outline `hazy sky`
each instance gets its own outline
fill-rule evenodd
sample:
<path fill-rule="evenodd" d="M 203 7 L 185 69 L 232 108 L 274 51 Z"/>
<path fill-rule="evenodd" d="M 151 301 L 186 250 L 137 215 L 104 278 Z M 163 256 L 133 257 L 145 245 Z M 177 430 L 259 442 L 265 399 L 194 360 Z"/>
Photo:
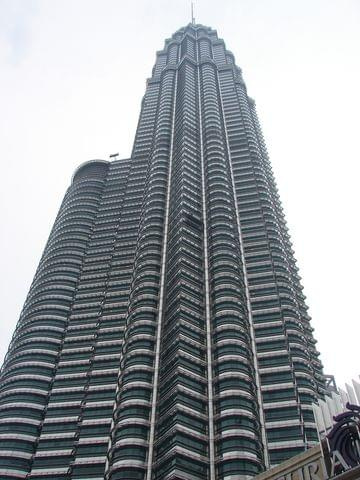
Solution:
<path fill-rule="evenodd" d="M 121 157 L 129 157 L 146 80 L 150 75 L 156 52 L 173 32 L 190 21 L 190 0 L 0 0 L 0 149 L 1 169 L 0 214 L 2 231 L 0 252 L 1 284 L 0 362 L 5 353 L 54 219 L 74 169 L 82 162 L 94 158 L 105 158 L 116 151 Z M 217 29 L 243 70 L 249 93 L 255 99 L 293 241 L 325 371 L 336 375 L 337 382 L 341 385 L 359 373 L 360 312 L 358 308 L 360 276 L 358 206 L 359 202 L 360 22 L 360 0 L 196 0 L 195 6 L 196 21 Z"/>

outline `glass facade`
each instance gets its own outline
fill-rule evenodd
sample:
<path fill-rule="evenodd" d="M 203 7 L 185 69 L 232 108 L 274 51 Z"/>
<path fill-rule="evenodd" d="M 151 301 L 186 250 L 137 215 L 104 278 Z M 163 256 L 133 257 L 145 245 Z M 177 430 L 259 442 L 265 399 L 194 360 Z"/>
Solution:
<path fill-rule="evenodd" d="M 252 99 L 248 97 L 240 69 L 214 29 L 192 23 L 176 32 L 157 55 L 151 78 L 147 82 L 131 158 L 109 162 L 96 159 L 79 166 L 62 203 L 1 370 L 0 399 L 0 478 L 41 479 L 238 480 L 247 479 L 318 442 L 311 404 L 324 394 L 325 384 L 295 261 L 278 194 Z"/>

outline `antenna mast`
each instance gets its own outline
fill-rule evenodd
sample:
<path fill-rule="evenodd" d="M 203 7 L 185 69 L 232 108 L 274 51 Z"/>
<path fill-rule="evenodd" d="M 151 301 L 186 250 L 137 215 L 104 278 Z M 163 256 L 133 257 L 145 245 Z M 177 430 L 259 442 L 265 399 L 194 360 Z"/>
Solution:
<path fill-rule="evenodd" d="M 191 22 L 194 26 L 195 23 L 194 12 L 194 5 L 192 1 L 191 4 Z"/>

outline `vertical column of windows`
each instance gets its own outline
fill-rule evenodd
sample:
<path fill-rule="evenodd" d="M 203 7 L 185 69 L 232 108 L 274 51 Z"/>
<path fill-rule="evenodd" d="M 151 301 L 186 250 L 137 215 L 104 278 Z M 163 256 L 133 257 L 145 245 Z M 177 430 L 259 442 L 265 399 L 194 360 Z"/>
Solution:
<path fill-rule="evenodd" d="M 211 43 L 209 39 L 207 38 L 200 38 L 199 41 L 199 56 L 201 60 L 208 59 L 212 57 L 211 48 Z"/>
<path fill-rule="evenodd" d="M 178 75 L 172 165 L 168 244 L 168 256 L 166 274 L 166 300 L 162 339 L 160 381 L 156 443 L 156 464 L 155 477 L 159 479 L 166 478 L 170 475 L 187 479 L 190 473 L 194 479 L 208 479 L 207 396 L 205 351 L 205 332 L 203 286 L 201 184 L 201 176 L 199 152 L 199 135 L 197 123 L 198 112 L 194 100 L 197 91 L 196 74 L 196 66 L 186 60 L 180 65 Z"/>
<path fill-rule="evenodd" d="M 246 108 L 245 101 L 237 100 L 236 91 L 246 97 L 241 83 L 234 85 L 231 72 L 222 73 L 224 108 L 227 116 L 230 148 L 232 153 L 232 159 L 236 190 L 238 196 L 240 217 L 244 241 L 246 264 L 250 286 L 251 304 L 257 347 L 257 354 L 263 395 L 270 459 L 273 463 L 274 434 L 270 424 L 268 415 L 270 393 L 274 388 L 282 390 L 287 388 L 290 394 L 289 399 L 293 406 L 291 419 L 284 422 L 285 430 L 281 431 L 285 436 L 290 430 L 296 447 L 303 445 L 301 421 L 296 403 L 296 393 L 294 389 L 294 375 L 289 367 L 291 360 L 287 346 L 286 330 L 281 314 L 281 302 L 277 290 L 274 286 L 274 275 L 279 270 L 286 276 L 286 264 L 275 265 L 269 243 L 271 238 L 273 244 L 280 242 L 278 225 L 274 220 L 271 193 L 260 163 L 260 150 L 256 140 L 254 129 L 249 113 Z M 237 129 L 239 123 L 244 127 L 240 133 Z"/>
<path fill-rule="evenodd" d="M 140 159 L 144 159 L 147 165 L 151 151 L 154 133 L 155 121 L 159 92 L 159 81 L 148 82 L 145 94 L 142 101 L 142 105 L 140 114 L 132 152 L 132 157 L 133 161 L 131 163 L 133 175 L 131 175 L 130 181 L 131 187 L 130 192 L 134 192 L 134 188 L 138 188 L 136 172 L 143 174 L 147 172 L 139 162 Z M 143 191 L 139 187 L 139 195 L 143 195 Z M 138 161 L 134 161 L 135 158 Z"/>
<path fill-rule="evenodd" d="M 203 222 L 204 276 L 205 312 L 206 338 L 207 383 L 208 391 L 207 393 L 208 403 L 209 457 L 209 480 L 215 479 L 215 436 L 214 413 L 214 392 L 213 369 L 213 335 L 211 321 L 211 308 L 210 293 L 209 270 L 209 247 L 208 243 L 209 231 L 207 212 L 207 203 L 206 184 L 203 133 L 202 102 L 200 72 L 199 62 L 197 68 L 198 97 L 199 137 L 200 149 L 201 171 L 202 205 Z M 201 59 L 201 45 L 198 43 L 198 63 Z"/>
<path fill-rule="evenodd" d="M 126 329 L 131 329 L 134 337 L 127 356 L 126 364 L 129 369 L 129 376 L 125 379 L 123 391 L 123 408 L 118 410 L 118 404 L 125 364 L 122 350 L 120 368 L 118 372 L 117 388 L 108 451 L 108 458 L 105 473 L 109 478 L 128 478 L 127 474 L 143 478 L 144 472 L 143 468 L 138 469 L 130 467 L 130 474 L 126 465 L 132 462 L 136 464 L 137 460 L 130 460 L 135 456 L 143 453 L 141 446 L 136 446 L 133 452 L 129 446 L 124 449 L 124 459 L 120 459 L 119 463 L 125 463 L 124 469 L 110 474 L 109 469 L 113 442 L 118 440 L 129 444 L 128 438 L 147 439 L 148 434 L 149 394 L 149 377 L 152 367 L 153 358 L 149 351 L 149 345 L 153 340 L 155 332 L 154 319 L 155 313 L 151 314 L 139 310 L 135 323 L 131 326 L 127 320 L 129 313 L 129 302 L 124 316 Z M 145 188 L 148 181 L 151 155 L 153 146 L 159 99 L 160 85 L 159 81 L 149 81 L 143 101 L 132 154 L 131 169 L 128 178 L 124 200 L 123 211 L 124 215 L 120 220 L 117 238 L 116 249 L 127 253 L 127 258 L 112 267 L 109 278 L 109 285 L 117 285 L 127 289 L 135 281 L 132 288 L 136 288 L 136 278 L 134 274 L 134 264 L 130 258 L 134 258 L 139 245 L 138 238 L 138 229 L 143 209 Z M 153 271 L 148 277 L 148 281 L 156 283 L 158 273 Z M 131 376 L 138 376 L 137 381 L 140 388 L 136 389 L 132 383 L 135 379 Z M 143 460 L 139 460 L 140 468 L 144 464 Z M 152 241 L 153 237 L 151 233 L 147 240 Z M 140 367 L 145 364 L 145 370 Z M 154 235 L 158 241 L 158 235 Z M 140 272 L 141 276 L 147 277 Z"/>
<path fill-rule="evenodd" d="M 128 166 L 125 161 L 121 169 L 121 178 L 114 179 L 113 172 L 109 174 L 106 185 L 97 213 L 69 319 L 69 323 L 52 388 L 46 415 L 31 473 L 29 478 L 67 478 L 71 474 L 73 478 L 87 478 L 91 453 L 91 472 L 101 478 L 104 470 L 105 456 L 113 401 L 109 395 L 114 396 L 116 381 L 117 366 L 116 357 L 106 359 L 106 368 L 99 370 L 100 359 L 96 351 L 96 345 L 103 328 L 102 318 L 108 273 L 110 267 L 117 227 L 112 214 L 120 215 L 123 193 L 123 184 Z M 102 414 L 97 416 L 95 421 L 88 412 L 95 412 L 93 400 Z M 106 405 L 98 395 L 100 389 L 109 396 Z M 116 196 L 117 201 L 109 208 L 107 198 Z M 104 242 L 99 245 L 99 237 Z M 55 439 L 60 439 L 58 445 Z"/>
<path fill-rule="evenodd" d="M 310 320 L 302 291 L 301 281 L 293 254 L 292 248 L 278 194 L 276 185 L 268 158 L 266 148 L 256 114 L 254 102 L 250 101 L 249 106 L 261 152 L 262 162 L 274 200 L 274 206 L 277 220 L 282 232 L 283 252 L 287 262 L 291 284 L 283 284 L 278 287 L 289 343 L 290 351 L 298 388 L 307 445 L 312 447 L 318 440 L 314 420 L 310 405 L 318 396 L 324 392 L 324 379 L 322 371 L 322 365 L 318 358 L 319 354 L 316 349 L 311 327 L 309 323 Z M 294 300 L 290 303 L 290 297 Z M 296 308 L 296 315 L 293 314 Z"/>
<path fill-rule="evenodd" d="M 119 289 L 115 280 L 109 281 L 109 272 L 116 269 L 117 241 L 118 227 L 129 161 L 120 161 L 112 164 L 108 180 L 95 223 L 87 255 L 87 260 L 82 271 L 65 344 L 61 355 L 58 372 L 50 400 L 46 420 L 48 424 L 39 440 L 39 460 L 35 463 L 31 478 L 35 478 L 39 471 L 44 479 L 44 473 L 40 466 L 51 462 L 50 456 L 54 456 L 54 465 L 59 465 L 61 457 L 59 450 L 65 443 L 64 439 L 49 452 L 53 436 L 58 437 L 60 430 L 71 448 L 69 457 L 64 460 L 71 464 L 71 474 L 73 478 L 88 478 L 90 469 L 91 474 L 103 478 L 106 449 L 117 380 L 117 371 L 124 319 L 124 303 L 126 308 L 126 292 L 121 294 L 122 302 L 115 305 L 112 300 L 112 292 Z M 128 251 L 120 249 L 117 255 L 128 257 Z M 131 277 L 131 266 L 132 262 L 128 260 Z M 53 478 L 53 470 L 48 478 Z M 108 337 L 112 339 L 111 343 L 107 342 Z M 76 413 L 77 417 L 68 417 Z M 66 429 L 61 426 L 65 423 Z"/>
<path fill-rule="evenodd" d="M 217 65 L 221 65 L 226 63 L 225 48 L 225 44 L 221 41 L 217 41 L 213 43 L 212 48 L 213 58 Z"/>
<path fill-rule="evenodd" d="M 294 445 L 295 449 L 302 445 L 304 441 L 300 411 L 294 385 L 296 373 L 296 367 L 289 372 L 288 365 L 292 363 L 288 342 L 289 329 L 291 324 L 299 325 L 297 304 L 292 286 L 289 282 L 290 272 L 280 233 L 281 229 L 276 214 L 276 208 L 267 176 L 261 161 L 261 152 L 243 88 L 240 83 L 234 84 L 231 70 L 220 73 L 226 118 L 238 201 L 245 246 L 246 263 L 250 286 L 252 311 L 257 341 L 258 359 L 261 374 L 262 388 L 266 398 L 265 409 L 269 446 L 277 448 L 282 437 L 285 443 L 288 438 L 298 439 L 298 446 Z M 269 393 L 275 389 L 293 391 L 292 396 L 291 418 L 284 421 L 284 429 L 279 428 L 279 423 L 271 423 L 271 419 L 276 419 L 274 405 L 268 405 Z M 283 285 L 277 285 L 280 276 Z M 283 408 L 283 404 L 279 404 L 276 408 Z M 278 426 L 273 431 L 271 425 Z M 288 450 L 286 455 L 292 455 Z M 277 450 L 274 455 L 278 458 Z"/>
<path fill-rule="evenodd" d="M 0 411 L 2 412 L 3 432 L 9 431 L 10 439 L 21 438 L 19 451 L 15 448 L 16 456 L 21 459 L 22 465 L 15 459 L 10 458 L 13 454 L 4 452 L 0 459 L 3 468 L 2 477 L 13 469 L 24 479 L 31 467 L 33 455 L 38 444 L 38 436 L 42 428 L 49 398 L 49 392 L 53 384 L 53 379 L 58 367 L 59 356 L 68 327 L 68 320 L 81 271 L 83 260 L 97 211 L 103 185 L 102 175 L 98 178 L 95 176 L 77 180 L 68 190 L 41 260 L 16 330 L 9 353 L 2 369 L 2 380 L 3 390 L 0 394 Z M 24 448 L 24 454 L 19 453 Z"/>
<path fill-rule="evenodd" d="M 181 58 L 182 58 L 186 55 L 191 58 L 195 59 L 195 40 L 187 33 L 184 37 L 181 43 Z"/>
<path fill-rule="evenodd" d="M 153 76 L 159 76 L 165 67 L 167 62 L 167 55 L 164 51 L 164 53 L 158 53 L 157 56 L 155 65 L 153 71 Z"/>
<path fill-rule="evenodd" d="M 119 305 L 123 312 L 127 338 L 131 336 L 125 362 L 124 357 L 125 352 L 122 348 L 120 368 L 118 372 L 117 387 L 115 394 L 116 400 L 114 406 L 113 419 L 110 437 L 112 441 L 108 445 L 108 458 L 112 455 L 111 447 L 116 442 L 118 449 L 124 443 L 123 458 L 119 459 L 118 464 L 124 463 L 126 468 L 129 463 L 136 464 L 140 455 L 145 451 L 142 447 L 141 442 L 145 443 L 148 433 L 148 423 L 147 418 L 149 410 L 150 386 L 153 357 L 149 353 L 149 349 L 152 345 L 155 331 L 153 316 L 140 307 L 132 322 L 128 321 L 129 309 L 129 291 L 127 291 L 128 302 Z M 145 186 L 148 176 L 147 172 L 149 159 L 144 157 L 137 151 L 138 158 L 133 159 L 134 164 L 130 173 L 125 196 L 123 209 L 124 215 L 120 221 L 116 249 L 124 254 L 116 260 L 110 273 L 109 284 L 117 290 L 121 289 L 136 289 L 136 279 L 134 275 L 134 259 L 139 248 L 138 233 L 138 227 L 142 213 Z M 128 478 L 129 472 L 125 467 L 124 471 L 114 471 L 109 478 Z M 137 444 L 132 448 L 129 439 L 138 438 Z M 131 475 L 136 475 L 140 471 L 130 468 Z M 122 409 L 119 409 L 119 395 L 123 402 Z M 110 476 L 108 466 L 104 474 Z M 148 292 L 144 291 L 142 296 L 146 298 Z M 146 147 L 151 150 L 151 144 Z M 143 466 L 143 460 L 138 461 Z M 143 478 L 143 468 L 140 472 Z M 153 278 L 148 278 L 150 283 Z M 149 283 L 149 291 L 152 289 Z"/>
<path fill-rule="evenodd" d="M 128 214 L 123 209 L 124 194 L 130 165 L 126 160 L 111 165 L 105 190 L 99 210 L 93 236 L 89 246 L 87 267 L 80 281 L 80 287 L 74 304 L 76 316 L 71 323 L 75 336 L 91 335 L 87 345 L 92 347 L 86 362 L 82 359 L 82 368 L 86 373 L 87 379 L 84 386 L 84 394 L 81 401 L 77 427 L 75 434 L 70 473 L 73 478 L 103 477 L 116 387 L 123 333 L 129 293 L 130 280 L 118 282 L 109 276 L 118 267 L 122 271 L 131 268 L 133 257 L 128 248 L 118 248 L 117 238 L 120 228 L 120 220 Z M 65 356 L 63 366 L 72 372 L 74 368 L 74 360 L 70 361 Z M 74 344 L 70 350 L 74 353 Z M 99 245 L 99 235 L 102 241 Z"/>
<path fill-rule="evenodd" d="M 110 284 L 119 288 L 128 288 L 132 282 L 134 270 L 133 258 L 138 247 L 138 227 L 142 212 L 145 185 L 148 177 L 149 159 L 153 146 L 154 133 L 160 86 L 159 82 L 149 82 L 143 101 L 139 122 L 134 143 L 132 165 L 124 201 L 124 214 L 120 222 L 117 244 L 118 250 L 127 252 L 126 257 L 116 262 L 110 274 Z M 131 327 L 133 339 L 130 343 L 126 364 L 129 370 L 128 376 L 123 383 L 123 409 L 118 411 L 119 380 L 123 374 L 124 362 L 122 358 L 117 385 L 115 412 L 117 430 L 111 432 L 112 439 L 110 445 L 118 440 L 129 444 L 128 438 L 146 439 L 148 434 L 148 423 L 147 418 L 149 410 L 148 406 L 150 397 L 149 380 L 153 358 L 148 353 L 149 344 L 152 344 L 155 331 L 153 321 L 145 312 L 143 316 L 140 307 L 137 320 Z M 131 463 L 130 459 L 143 454 L 144 450 L 141 445 L 137 445 L 133 451 L 131 446 L 124 449 L 124 459 L 119 460 L 126 464 Z M 127 478 L 128 470 L 113 473 L 114 478 Z M 131 469 L 131 475 L 136 475 L 137 471 Z M 135 388 L 134 380 L 140 388 Z M 127 319 L 128 313 L 127 307 L 125 317 Z M 140 367 L 145 365 L 145 369 Z"/>
<path fill-rule="evenodd" d="M 292 276 L 292 268 L 287 251 L 286 238 L 287 234 L 285 224 L 280 220 L 278 215 L 280 204 L 269 177 L 269 173 L 264 164 L 262 155 L 257 154 L 258 163 L 265 173 L 266 177 L 267 197 L 272 209 L 263 212 L 264 223 L 269 241 L 269 250 L 272 269 L 276 276 L 277 291 L 273 297 L 278 297 L 278 305 L 276 310 L 266 311 L 265 307 L 271 297 L 262 293 L 261 289 L 257 289 L 258 299 L 256 303 L 259 323 L 258 327 L 259 335 L 263 337 L 263 346 L 266 329 L 276 335 L 276 329 L 280 329 L 282 320 L 282 330 L 285 335 L 285 341 L 288 354 L 284 356 L 282 351 L 279 355 L 272 349 L 272 363 L 264 351 L 262 362 L 262 380 L 264 392 L 269 394 L 274 390 L 289 388 L 292 381 L 295 386 L 297 408 L 292 407 L 292 417 L 281 425 L 276 419 L 276 413 L 281 411 L 284 405 L 278 405 L 278 409 L 274 408 L 267 409 L 267 427 L 269 443 L 272 447 L 270 453 L 272 462 L 276 463 L 297 452 L 306 441 L 303 410 L 308 408 L 304 405 L 304 396 L 313 395 L 313 402 L 318 398 L 310 366 L 306 360 L 300 363 L 293 359 L 292 343 L 301 344 L 306 355 L 308 348 L 304 335 L 304 328 L 302 324 Z M 294 450 L 287 449 L 289 438 L 293 441 Z M 244 109 L 251 116 L 248 104 L 244 99 Z M 292 367 L 292 373 L 290 376 L 288 368 L 289 362 Z M 288 363 L 284 365 L 286 358 Z M 302 386 L 303 381 L 307 384 Z"/>
<path fill-rule="evenodd" d="M 174 43 L 176 42 L 172 43 L 171 43 L 168 48 L 168 64 L 171 65 L 177 64 L 178 60 L 178 53 L 179 47 L 178 43 Z"/>
<path fill-rule="evenodd" d="M 236 220 L 223 131 L 221 120 L 216 71 L 211 63 L 204 63 L 200 66 L 202 82 L 202 108 L 204 153 L 207 182 L 207 202 L 209 233 L 209 259 L 211 286 L 213 339 L 215 398 L 216 442 L 218 458 L 217 465 L 217 478 L 223 478 L 231 474 L 253 475 L 260 471 L 262 462 L 261 443 L 259 438 L 258 409 L 256 398 L 249 329 L 240 253 L 236 229 Z"/>
<path fill-rule="evenodd" d="M 135 260 L 133 267 L 133 277 L 126 331 L 126 342 L 124 346 L 122 365 L 122 372 L 119 379 L 119 385 L 109 468 L 107 474 L 111 479 L 127 478 L 131 475 L 139 475 L 142 479 L 145 474 L 145 462 L 149 446 L 148 441 L 154 368 L 156 318 L 158 307 L 159 281 L 161 270 L 161 254 L 164 229 L 164 220 L 171 128 L 171 119 L 173 104 L 175 72 L 167 69 L 162 75 L 160 95 L 156 119 L 157 123 L 149 166 L 141 215 Z M 128 433 L 124 435 L 124 427 Z"/>

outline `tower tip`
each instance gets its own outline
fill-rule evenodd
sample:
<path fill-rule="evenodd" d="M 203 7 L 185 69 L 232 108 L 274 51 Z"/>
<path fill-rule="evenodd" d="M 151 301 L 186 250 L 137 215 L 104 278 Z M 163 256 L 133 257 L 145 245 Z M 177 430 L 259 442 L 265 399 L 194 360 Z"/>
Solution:
<path fill-rule="evenodd" d="M 194 11 L 194 4 L 195 3 L 191 2 L 191 23 L 194 24 L 195 24 Z"/>

